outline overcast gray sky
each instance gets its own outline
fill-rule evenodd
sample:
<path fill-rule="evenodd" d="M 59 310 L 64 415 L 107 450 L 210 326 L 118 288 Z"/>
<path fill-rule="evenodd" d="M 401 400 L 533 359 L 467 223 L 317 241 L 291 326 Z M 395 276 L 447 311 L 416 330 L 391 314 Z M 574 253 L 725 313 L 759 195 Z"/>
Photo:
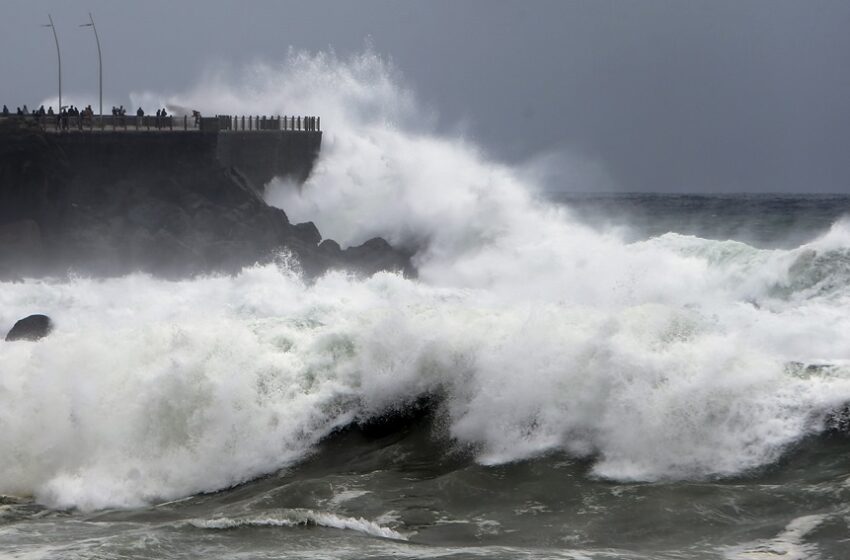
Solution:
<path fill-rule="evenodd" d="M 0 23 L 0 103 L 31 105 L 56 91 L 55 47 L 49 30 L 39 27 L 51 12 L 61 37 L 65 93 L 96 92 L 96 50 L 90 33 L 78 27 L 93 11 L 104 48 L 104 78 L 107 98 L 127 102 L 131 91 L 178 92 L 193 85 L 204 66 L 221 60 L 236 65 L 258 59 L 282 59 L 289 46 L 313 51 L 332 47 L 342 56 L 362 49 L 366 38 L 371 36 L 375 50 L 390 57 L 422 101 L 439 112 L 441 125 L 450 130 L 459 119 L 468 125 L 469 134 L 497 159 L 519 163 L 541 153 L 564 150 L 602 163 L 619 191 L 745 191 L 850 192 L 850 3 L 846 1 L 584 1 L 437 0 L 406 2 L 383 0 L 313 0 L 309 2 L 206 0 L 122 2 L 113 0 L 1 0 Z"/>

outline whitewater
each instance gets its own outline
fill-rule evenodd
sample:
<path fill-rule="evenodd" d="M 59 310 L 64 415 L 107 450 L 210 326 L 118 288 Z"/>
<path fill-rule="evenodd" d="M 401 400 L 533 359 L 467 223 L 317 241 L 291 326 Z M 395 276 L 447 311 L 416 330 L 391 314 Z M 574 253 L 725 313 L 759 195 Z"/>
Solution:
<path fill-rule="evenodd" d="M 341 269 L 308 281 L 284 248 L 274 263 L 246 268 L 237 274 L 168 281 L 140 273 L 118 278 L 27 279 L 0 284 L 0 326 L 37 311 L 51 315 L 57 329 L 40 342 L 0 343 L 0 494 L 28 498 L 46 507 L 91 512 L 109 508 L 139 508 L 232 487 L 278 472 L 290 472 L 315 455 L 320 445 L 347 426 L 402 411 L 425 398 L 434 403 L 434 427 L 448 442 L 445 453 L 466 455 L 484 469 L 559 456 L 587 463 L 586 478 L 609 484 L 693 484 L 751 475 L 775 465 L 800 445 L 826 431 L 835 412 L 850 401 L 850 221 L 841 218 L 807 241 L 790 247 L 764 248 L 733 240 L 714 240 L 673 232 L 634 240 L 627 227 L 594 227 L 568 206 L 548 200 L 532 169 L 498 163 L 463 136 L 444 134 L 390 64 L 370 50 L 350 59 L 292 52 L 282 65 L 256 64 L 235 85 L 211 70 L 195 89 L 177 94 L 137 93 L 132 105 L 148 101 L 202 108 L 210 114 L 238 105 L 245 113 L 320 113 L 325 130 L 320 161 L 303 187 L 276 180 L 267 186 L 267 201 L 284 209 L 293 222 L 313 220 L 324 235 L 352 246 L 377 235 L 415 252 L 416 279 L 388 272 L 360 278 Z M 243 513 L 194 522 L 196 526 L 299 525 L 303 516 L 268 522 L 263 514 Z M 344 529 L 363 526 L 379 537 L 403 538 L 405 527 L 388 528 L 354 515 L 325 525 Z"/>

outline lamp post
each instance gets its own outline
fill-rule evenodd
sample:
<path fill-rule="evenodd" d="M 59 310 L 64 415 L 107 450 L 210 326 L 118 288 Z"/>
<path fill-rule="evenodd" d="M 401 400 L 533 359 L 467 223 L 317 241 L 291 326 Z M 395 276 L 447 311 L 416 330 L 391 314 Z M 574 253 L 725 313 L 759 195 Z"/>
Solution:
<path fill-rule="evenodd" d="M 102 92 L 102 59 L 99 38 L 93 18 L 91 13 L 89 11 L 90 23 L 80 25 L 80 27 L 92 27 L 95 37 L 98 51 L 99 73 L 99 120 L 102 129 L 103 127 L 103 121 Z"/>
<path fill-rule="evenodd" d="M 58 63 L 58 77 L 59 99 L 59 113 L 61 113 L 62 107 L 62 80 L 61 61 L 61 57 L 56 29 L 52 19 L 52 17 L 49 13 L 48 16 L 50 23 L 48 24 L 44 24 L 43 27 L 48 27 L 52 28 L 56 46 Z"/>

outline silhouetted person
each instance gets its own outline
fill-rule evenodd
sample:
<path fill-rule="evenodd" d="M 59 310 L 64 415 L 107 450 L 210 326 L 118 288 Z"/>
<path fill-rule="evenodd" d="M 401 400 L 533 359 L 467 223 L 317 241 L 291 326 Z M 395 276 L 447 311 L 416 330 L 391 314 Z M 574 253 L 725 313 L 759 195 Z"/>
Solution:
<path fill-rule="evenodd" d="M 5 116 L 9 116 L 9 111 L 8 107 L 4 104 L 2 110 L 2 115 Z"/>
<path fill-rule="evenodd" d="M 47 115 L 52 116 L 54 115 L 54 110 L 53 112 L 52 106 L 50 106 L 47 111 Z"/>
<path fill-rule="evenodd" d="M 140 107 L 139 107 L 136 114 L 137 114 L 137 117 L 142 117 L 144 116 L 144 112 L 142 108 Z"/>

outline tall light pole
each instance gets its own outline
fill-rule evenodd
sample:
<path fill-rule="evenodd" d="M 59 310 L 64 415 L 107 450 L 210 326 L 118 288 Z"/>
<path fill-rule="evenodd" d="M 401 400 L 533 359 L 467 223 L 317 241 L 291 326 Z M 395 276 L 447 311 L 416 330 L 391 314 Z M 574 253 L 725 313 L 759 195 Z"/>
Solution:
<path fill-rule="evenodd" d="M 61 57 L 56 29 L 52 19 L 52 15 L 48 14 L 50 24 L 44 24 L 43 27 L 48 27 L 52 28 L 56 46 L 58 63 L 58 76 L 59 98 L 59 113 L 61 113 L 62 107 L 62 80 L 61 61 Z"/>
<path fill-rule="evenodd" d="M 93 18 L 91 13 L 89 11 L 90 23 L 80 25 L 80 27 L 92 27 L 95 35 L 98 51 L 99 73 L 99 119 L 102 129 L 103 122 L 102 115 L 103 117 L 102 94 L 102 59 L 99 38 Z"/>

